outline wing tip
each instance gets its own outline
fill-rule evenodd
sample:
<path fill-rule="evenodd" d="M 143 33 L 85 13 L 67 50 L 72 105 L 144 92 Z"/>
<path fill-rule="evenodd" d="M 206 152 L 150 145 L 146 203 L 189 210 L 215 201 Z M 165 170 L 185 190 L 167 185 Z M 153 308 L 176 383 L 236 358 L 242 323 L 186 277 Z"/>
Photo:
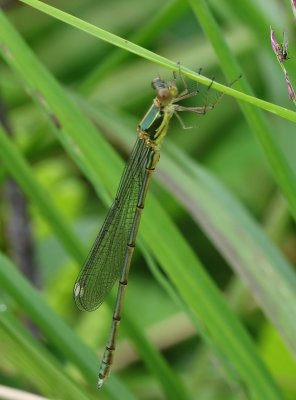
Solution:
<path fill-rule="evenodd" d="M 101 304 L 102 303 L 97 303 L 89 302 L 89 301 L 85 295 L 85 290 L 83 286 L 81 285 L 79 281 L 76 281 L 76 282 L 73 289 L 73 297 L 75 302 L 78 309 L 82 311 L 86 311 L 90 312 L 96 310 Z"/>

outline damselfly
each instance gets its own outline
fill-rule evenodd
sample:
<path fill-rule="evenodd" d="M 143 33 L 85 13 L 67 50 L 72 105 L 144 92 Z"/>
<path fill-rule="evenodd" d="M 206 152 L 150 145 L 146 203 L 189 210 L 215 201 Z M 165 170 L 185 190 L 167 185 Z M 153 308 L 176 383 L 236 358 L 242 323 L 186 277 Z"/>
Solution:
<path fill-rule="evenodd" d="M 169 123 L 173 115 L 177 116 L 184 128 L 186 127 L 177 112 L 188 111 L 200 114 L 204 114 L 211 110 L 223 94 L 218 97 L 214 104 L 194 107 L 185 107 L 177 103 L 198 94 L 198 89 L 189 91 L 184 80 L 181 76 L 186 89 L 178 94 L 176 78 L 169 82 L 164 81 L 158 77 L 152 81 L 152 87 L 156 91 L 156 95 L 151 106 L 138 126 L 137 131 L 138 137 L 122 176 L 116 196 L 108 214 L 74 286 L 74 297 L 77 305 L 81 310 L 92 311 L 100 306 L 112 288 L 115 282 L 119 281 L 117 296 L 109 339 L 106 345 L 99 373 L 98 386 L 100 388 L 109 375 L 113 359 L 123 303 L 123 296 L 127 285 L 131 259 L 134 249 L 141 216 L 143 210 L 149 182 L 159 160 L 161 144 L 168 131 Z"/>

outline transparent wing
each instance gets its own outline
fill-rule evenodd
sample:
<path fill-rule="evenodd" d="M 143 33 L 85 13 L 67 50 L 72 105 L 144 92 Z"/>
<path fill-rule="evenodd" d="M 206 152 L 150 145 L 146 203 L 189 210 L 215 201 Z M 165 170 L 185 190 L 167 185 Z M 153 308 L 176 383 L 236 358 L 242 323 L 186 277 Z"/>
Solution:
<path fill-rule="evenodd" d="M 144 140 L 138 139 L 134 147 L 128 162 L 123 173 L 117 193 L 116 197 L 110 210 L 81 271 L 79 274 L 74 287 L 74 298 L 77 305 L 81 310 L 91 311 L 99 307 L 112 288 L 116 280 L 119 280 L 120 274 L 126 251 L 140 192 L 142 187 L 147 155 L 149 151 Z"/>

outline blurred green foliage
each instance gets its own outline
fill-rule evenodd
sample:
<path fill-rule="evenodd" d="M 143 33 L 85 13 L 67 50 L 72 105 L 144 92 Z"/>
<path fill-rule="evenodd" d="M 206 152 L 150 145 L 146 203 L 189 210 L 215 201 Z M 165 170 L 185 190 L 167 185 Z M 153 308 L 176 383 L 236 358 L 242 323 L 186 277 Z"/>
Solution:
<path fill-rule="evenodd" d="M 62 399 L 77 398 L 198 399 L 205 400 L 258 399 L 260 391 L 275 399 L 296 397 L 295 364 L 290 353 L 296 353 L 295 336 L 295 280 L 295 227 L 286 202 L 274 178 L 276 174 L 234 100 L 226 95 L 215 110 L 205 116 L 183 115 L 186 124 L 195 128 L 183 131 L 177 120 L 173 120 L 147 202 L 138 246 L 134 255 L 114 371 L 106 387 L 96 393 L 96 372 L 111 320 L 113 293 L 97 312 L 84 314 L 77 311 L 72 298 L 72 287 L 81 264 L 103 220 L 120 178 L 121 163 L 118 156 L 109 156 L 108 142 L 125 161 L 136 136 L 137 123 L 148 108 L 154 95 L 149 83 L 156 75 L 171 80 L 171 71 L 110 45 L 17 1 L 7 1 L 2 4 L 3 17 L 12 24 L 50 75 L 56 78 L 69 104 L 52 89 L 60 103 L 53 112 L 52 101 L 36 82 L 42 82 L 50 88 L 46 76 L 37 77 L 38 65 L 32 64 L 32 77 L 26 78 L 0 30 L 0 42 L 3 59 L 0 65 L 0 88 L 2 111 L 13 137 L 0 140 L 1 225 L 0 242 L 3 254 L 0 259 L 0 348 L 1 354 L 0 385 Z M 139 2 L 132 0 L 119 1 L 72 0 L 47 3 L 94 25 L 137 43 L 156 53 L 196 71 L 202 66 L 202 74 L 227 85 L 218 58 L 188 3 L 180 0 Z M 291 60 L 286 61 L 290 76 L 295 83 L 295 22 L 288 2 L 243 0 L 236 2 L 207 2 L 243 74 L 241 79 L 249 82 L 257 97 L 291 109 L 284 81 L 269 42 L 269 24 L 279 32 L 288 31 Z M 14 178 L 26 195 L 27 223 L 32 229 L 34 267 L 29 273 L 23 270 L 24 280 L 16 274 L 8 257 L 19 266 L 14 243 L 19 237 L 7 233 L 12 216 L 16 212 L 7 187 L 10 177 Z M 206 321 L 207 298 L 201 291 L 203 282 L 189 282 L 199 277 L 197 256 L 211 280 L 203 283 L 214 305 L 208 310 L 227 310 L 223 297 L 237 317 L 225 311 L 225 323 L 234 337 L 249 349 L 245 331 L 249 333 L 254 344 L 254 362 L 263 375 L 247 375 L 247 361 L 238 347 L 238 367 L 228 354 L 233 354 L 231 336 L 224 348 L 219 341 L 220 332 L 213 333 L 214 321 Z M 268 132 L 294 175 L 296 171 L 295 152 L 296 140 L 294 123 L 265 112 L 272 129 Z M 214 100 L 217 92 L 200 86 L 200 96 L 187 104 Z M 72 102 L 91 123 L 83 125 L 80 115 L 67 114 Z M 149 228 L 154 224 L 161 237 L 149 235 Z M 175 274 L 181 275 L 175 282 L 168 269 L 171 262 Z M 175 228 L 163 234 L 164 227 L 170 224 Z M 222 297 L 217 297 L 212 284 L 219 288 Z M 28 284 L 30 280 L 39 289 L 39 294 Z M 158 211 L 155 198 L 166 212 Z M 239 319 L 246 329 L 240 331 Z M 56 116 L 63 123 L 58 127 Z M 184 267 L 178 262 L 184 257 Z"/>

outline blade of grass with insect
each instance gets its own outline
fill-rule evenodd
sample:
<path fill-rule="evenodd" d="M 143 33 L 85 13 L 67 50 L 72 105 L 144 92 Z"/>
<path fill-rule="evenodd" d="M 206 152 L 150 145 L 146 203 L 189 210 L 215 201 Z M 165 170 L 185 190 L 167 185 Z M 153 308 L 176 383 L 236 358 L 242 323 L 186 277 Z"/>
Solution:
<path fill-rule="evenodd" d="M 2 290 L 12 298 L 22 312 L 26 313 L 45 335 L 64 356 L 74 364 L 89 383 L 94 382 L 97 374 L 96 359 L 95 353 L 82 341 L 77 336 L 70 328 L 49 306 L 40 294 L 18 271 L 11 261 L 4 255 L 0 251 L 0 271 Z M 110 377 L 110 384 L 106 389 L 106 395 L 115 400 L 123 399 L 130 400 L 134 400 L 134 396 L 129 391 L 116 377 Z"/>
<path fill-rule="evenodd" d="M 36 0 L 19 0 L 45 13 L 89 34 L 109 43 L 139 56 L 169 69 L 174 72 L 182 72 L 187 77 L 203 85 L 208 86 L 212 83 L 210 79 L 189 69 L 179 65 L 179 64 L 157 54 L 116 35 L 93 25 L 53 7 Z M 212 87 L 218 91 L 234 97 L 235 98 L 246 102 L 294 122 L 296 122 L 296 112 L 287 109 L 236 90 L 228 86 L 223 85 L 217 82 L 213 82 Z M 241 71 L 236 72 L 230 77 L 230 81 L 241 75 Z"/>
<path fill-rule="evenodd" d="M 223 302 L 217 291 L 203 270 L 194 254 L 159 205 L 151 197 L 150 204 L 150 217 L 143 220 L 143 234 L 147 246 L 152 246 L 149 239 L 153 237 L 161 244 L 157 252 L 157 257 L 189 306 L 193 309 L 195 317 L 206 326 L 209 333 L 224 351 L 241 375 L 255 398 L 279 399 L 281 396 L 266 369 L 258 357 L 252 343 L 237 320 L 233 316 Z M 109 189 L 114 190 L 115 176 L 118 176 L 119 170 L 115 171 L 119 162 L 110 163 L 114 158 L 110 149 L 98 136 L 92 125 L 88 121 L 84 120 L 78 108 L 74 106 L 52 78 L 39 64 L 0 13 L 1 19 L 0 30 L 1 36 L 5 43 L 4 54 L 8 62 L 17 73 L 21 80 L 42 93 L 45 97 L 50 108 L 57 116 L 63 128 L 58 131 L 59 138 L 78 164 L 86 171 L 86 165 L 90 170 L 89 179 L 93 181 L 95 187 L 101 184 L 101 178 Z M 178 251 L 173 256 L 171 247 L 171 243 L 178 243 Z M 158 218 L 163 223 L 157 229 L 153 223 L 154 217 Z M 73 150 L 73 141 L 75 137 L 75 147 Z M 98 177 L 99 171 L 105 171 Z M 85 151 L 90 157 L 85 158 Z M 12 57 L 7 54 L 8 48 Z"/>

